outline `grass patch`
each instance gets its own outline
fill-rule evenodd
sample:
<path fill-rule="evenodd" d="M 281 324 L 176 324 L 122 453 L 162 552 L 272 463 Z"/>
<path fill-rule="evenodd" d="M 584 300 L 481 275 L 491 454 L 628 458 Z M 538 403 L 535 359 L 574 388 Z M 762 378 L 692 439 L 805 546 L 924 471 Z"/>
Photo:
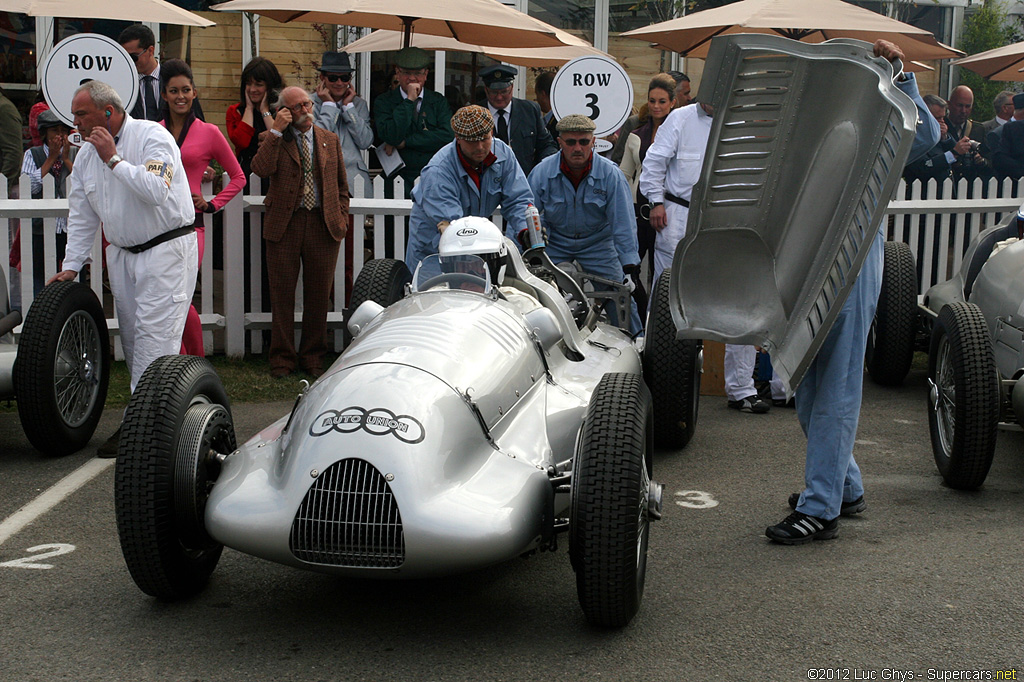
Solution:
<path fill-rule="evenodd" d="M 250 357 L 235 359 L 219 355 L 208 358 L 224 385 L 228 396 L 232 402 L 247 403 L 260 403 L 293 400 L 299 392 L 299 380 L 306 379 L 312 383 L 312 377 L 300 372 L 283 379 L 271 378 L 269 362 L 263 357 Z M 130 395 L 130 375 L 125 362 L 114 362 L 112 367 L 106 403 L 107 408 L 126 406 Z M 325 359 L 325 368 L 330 366 L 337 356 L 330 353 Z"/>
<path fill-rule="evenodd" d="M 259 356 L 234 359 L 220 355 L 207 358 L 218 374 L 231 401 L 241 403 L 259 403 L 294 400 L 300 389 L 299 380 L 306 379 L 312 383 L 312 377 L 303 373 L 297 373 L 283 379 L 271 378 L 268 360 Z M 125 363 L 121 361 L 112 364 L 105 408 L 125 408 L 130 396 L 130 374 Z M 16 411 L 17 407 L 14 401 L 0 402 L 0 412 Z M 329 354 L 325 359 L 325 369 L 336 359 L 337 355 Z"/>

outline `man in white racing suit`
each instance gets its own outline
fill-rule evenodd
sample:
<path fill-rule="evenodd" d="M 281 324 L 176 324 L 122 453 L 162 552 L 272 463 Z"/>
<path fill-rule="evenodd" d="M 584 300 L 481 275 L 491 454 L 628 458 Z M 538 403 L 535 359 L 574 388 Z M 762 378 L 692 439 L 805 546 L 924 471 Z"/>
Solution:
<path fill-rule="evenodd" d="M 73 280 L 89 260 L 97 231 L 101 226 L 109 244 L 106 249 L 107 270 L 119 322 L 122 345 L 131 376 L 132 392 L 147 366 L 159 356 L 178 353 L 186 316 L 195 289 L 198 265 L 198 246 L 194 231 L 194 208 L 177 144 L 167 129 L 155 122 L 132 119 L 124 110 L 120 97 L 111 86 L 93 80 L 76 89 L 72 103 L 73 122 L 85 141 L 68 182 L 69 215 L 67 248 L 63 267 L 49 282 Z M 116 454 L 120 428 L 100 449 L 100 456 Z"/>

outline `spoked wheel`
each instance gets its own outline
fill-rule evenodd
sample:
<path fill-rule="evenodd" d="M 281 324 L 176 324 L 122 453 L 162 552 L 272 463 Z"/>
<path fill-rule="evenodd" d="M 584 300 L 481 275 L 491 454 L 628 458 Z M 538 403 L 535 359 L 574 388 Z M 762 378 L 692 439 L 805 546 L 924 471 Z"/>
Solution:
<path fill-rule="evenodd" d="M 643 377 L 650 390 L 655 412 L 654 438 L 657 446 L 678 449 L 686 446 L 695 433 L 698 415 L 703 354 L 703 341 L 690 339 L 676 340 L 676 328 L 671 316 L 669 297 L 670 289 L 670 270 L 665 270 L 655 284 L 646 329 L 645 347 L 643 353 Z"/>
<path fill-rule="evenodd" d="M 639 608 L 644 589 L 650 521 L 660 517 L 661 486 L 651 480 L 653 443 L 652 428 L 653 418 L 649 392 L 638 375 L 609 373 L 603 377 L 591 399 L 578 451 L 573 464 L 570 530 L 570 558 L 576 574 L 578 598 L 588 622 L 602 627 L 620 627 L 628 624 Z"/>
<path fill-rule="evenodd" d="M 78 282 L 58 282 L 45 287 L 28 312 L 19 344 L 13 377 L 20 418 L 27 437 L 35 448 L 49 455 L 69 454 L 83 448 L 92 437 L 103 410 L 107 392 L 110 367 L 109 338 L 105 318 L 99 301 L 90 288 Z"/>
<path fill-rule="evenodd" d="M 411 283 L 412 275 L 404 262 L 396 259 L 376 259 L 366 262 L 353 283 L 348 312 L 354 312 L 365 300 L 372 300 L 386 308 L 404 297 L 406 284 Z M 344 332 L 346 346 L 352 339 L 346 325 Z"/>
<path fill-rule="evenodd" d="M 917 323 L 917 284 L 915 259 L 908 244 L 888 241 L 884 245 L 884 266 L 880 293 L 876 313 L 871 325 L 866 348 L 865 363 L 871 378 L 878 384 L 890 386 L 900 385 L 908 373 L 912 364 Z"/>
<path fill-rule="evenodd" d="M 929 422 L 933 454 L 938 468 L 948 486 L 959 489 L 975 489 L 983 483 L 990 468 L 994 454 L 1000 405 L 999 383 L 986 322 L 979 308 L 975 304 L 956 302 L 943 307 L 934 326 L 929 359 Z"/>
<path fill-rule="evenodd" d="M 115 481 L 115 507 L 122 552 L 133 579 L 144 593 L 166 600 L 182 599 L 203 590 L 220 557 L 223 547 L 208 535 L 204 526 L 205 505 L 220 470 L 220 460 L 237 449 L 229 402 L 217 374 L 205 359 L 191 356 L 163 356 L 150 365 L 144 373 L 128 405 L 123 425 Z"/>

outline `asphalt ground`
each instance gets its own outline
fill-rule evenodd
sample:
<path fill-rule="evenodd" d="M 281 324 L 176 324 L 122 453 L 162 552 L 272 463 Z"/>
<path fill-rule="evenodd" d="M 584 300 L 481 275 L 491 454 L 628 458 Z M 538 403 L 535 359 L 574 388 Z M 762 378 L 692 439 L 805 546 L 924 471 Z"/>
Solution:
<path fill-rule="evenodd" d="M 727 409 L 724 398 L 703 398 L 697 434 L 685 451 L 656 453 L 655 478 L 665 484 L 666 514 L 652 529 L 645 598 L 638 617 L 622 631 L 590 628 L 580 612 L 564 540 L 558 550 L 448 579 L 408 582 L 353 581 L 297 571 L 226 550 L 206 592 L 184 603 L 164 604 L 141 594 L 132 581 L 121 558 L 113 510 L 113 468 L 91 458 L 90 451 L 50 460 L 30 449 L 14 414 L 0 414 L 0 529 L 19 510 L 83 465 L 101 467 L 100 472 L 36 520 L 0 543 L 0 681 L 271 680 L 652 680 L 1024 679 L 1024 570 L 1024 432 L 1001 431 L 993 468 L 981 490 L 965 494 L 942 486 L 930 453 L 924 372 L 914 370 L 903 387 L 888 390 L 867 383 L 856 454 L 865 475 L 867 512 L 841 521 L 838 539 L 794 547 L 768 544 L 763 529 L 787 515 L 786 497 L 801 487 L 804 441 L 793 411 L 775 408 L 767 416 L 749 415 Z M 289 403 L 233 406 L 238 436 L 247 436 L 287 411 Z M 108 410 L 92 443 L 97 446 L 112 431 L 119 416 Z"/>

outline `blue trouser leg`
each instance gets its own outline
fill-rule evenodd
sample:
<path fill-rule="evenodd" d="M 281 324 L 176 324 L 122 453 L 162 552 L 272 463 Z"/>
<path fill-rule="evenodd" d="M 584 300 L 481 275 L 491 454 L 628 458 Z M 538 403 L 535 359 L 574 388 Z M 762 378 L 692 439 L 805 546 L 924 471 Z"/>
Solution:
<path fill-rule="evenodd" d="M 808 439 L 805 468 L 805 486 L 797 510 L 811 516 L 827 519 L 838 517 L 842 501 L 852 501 L 864 494 L 860 471 L 853 457 L 853 449 L 861 405 L 865 344 L 877 304 L 881 284 L 884 237 L 880 233 L 872 244 L 870 253 L 840 314 L 798 388 L 796 395 L 796 408 L 800 424 Z"/>

